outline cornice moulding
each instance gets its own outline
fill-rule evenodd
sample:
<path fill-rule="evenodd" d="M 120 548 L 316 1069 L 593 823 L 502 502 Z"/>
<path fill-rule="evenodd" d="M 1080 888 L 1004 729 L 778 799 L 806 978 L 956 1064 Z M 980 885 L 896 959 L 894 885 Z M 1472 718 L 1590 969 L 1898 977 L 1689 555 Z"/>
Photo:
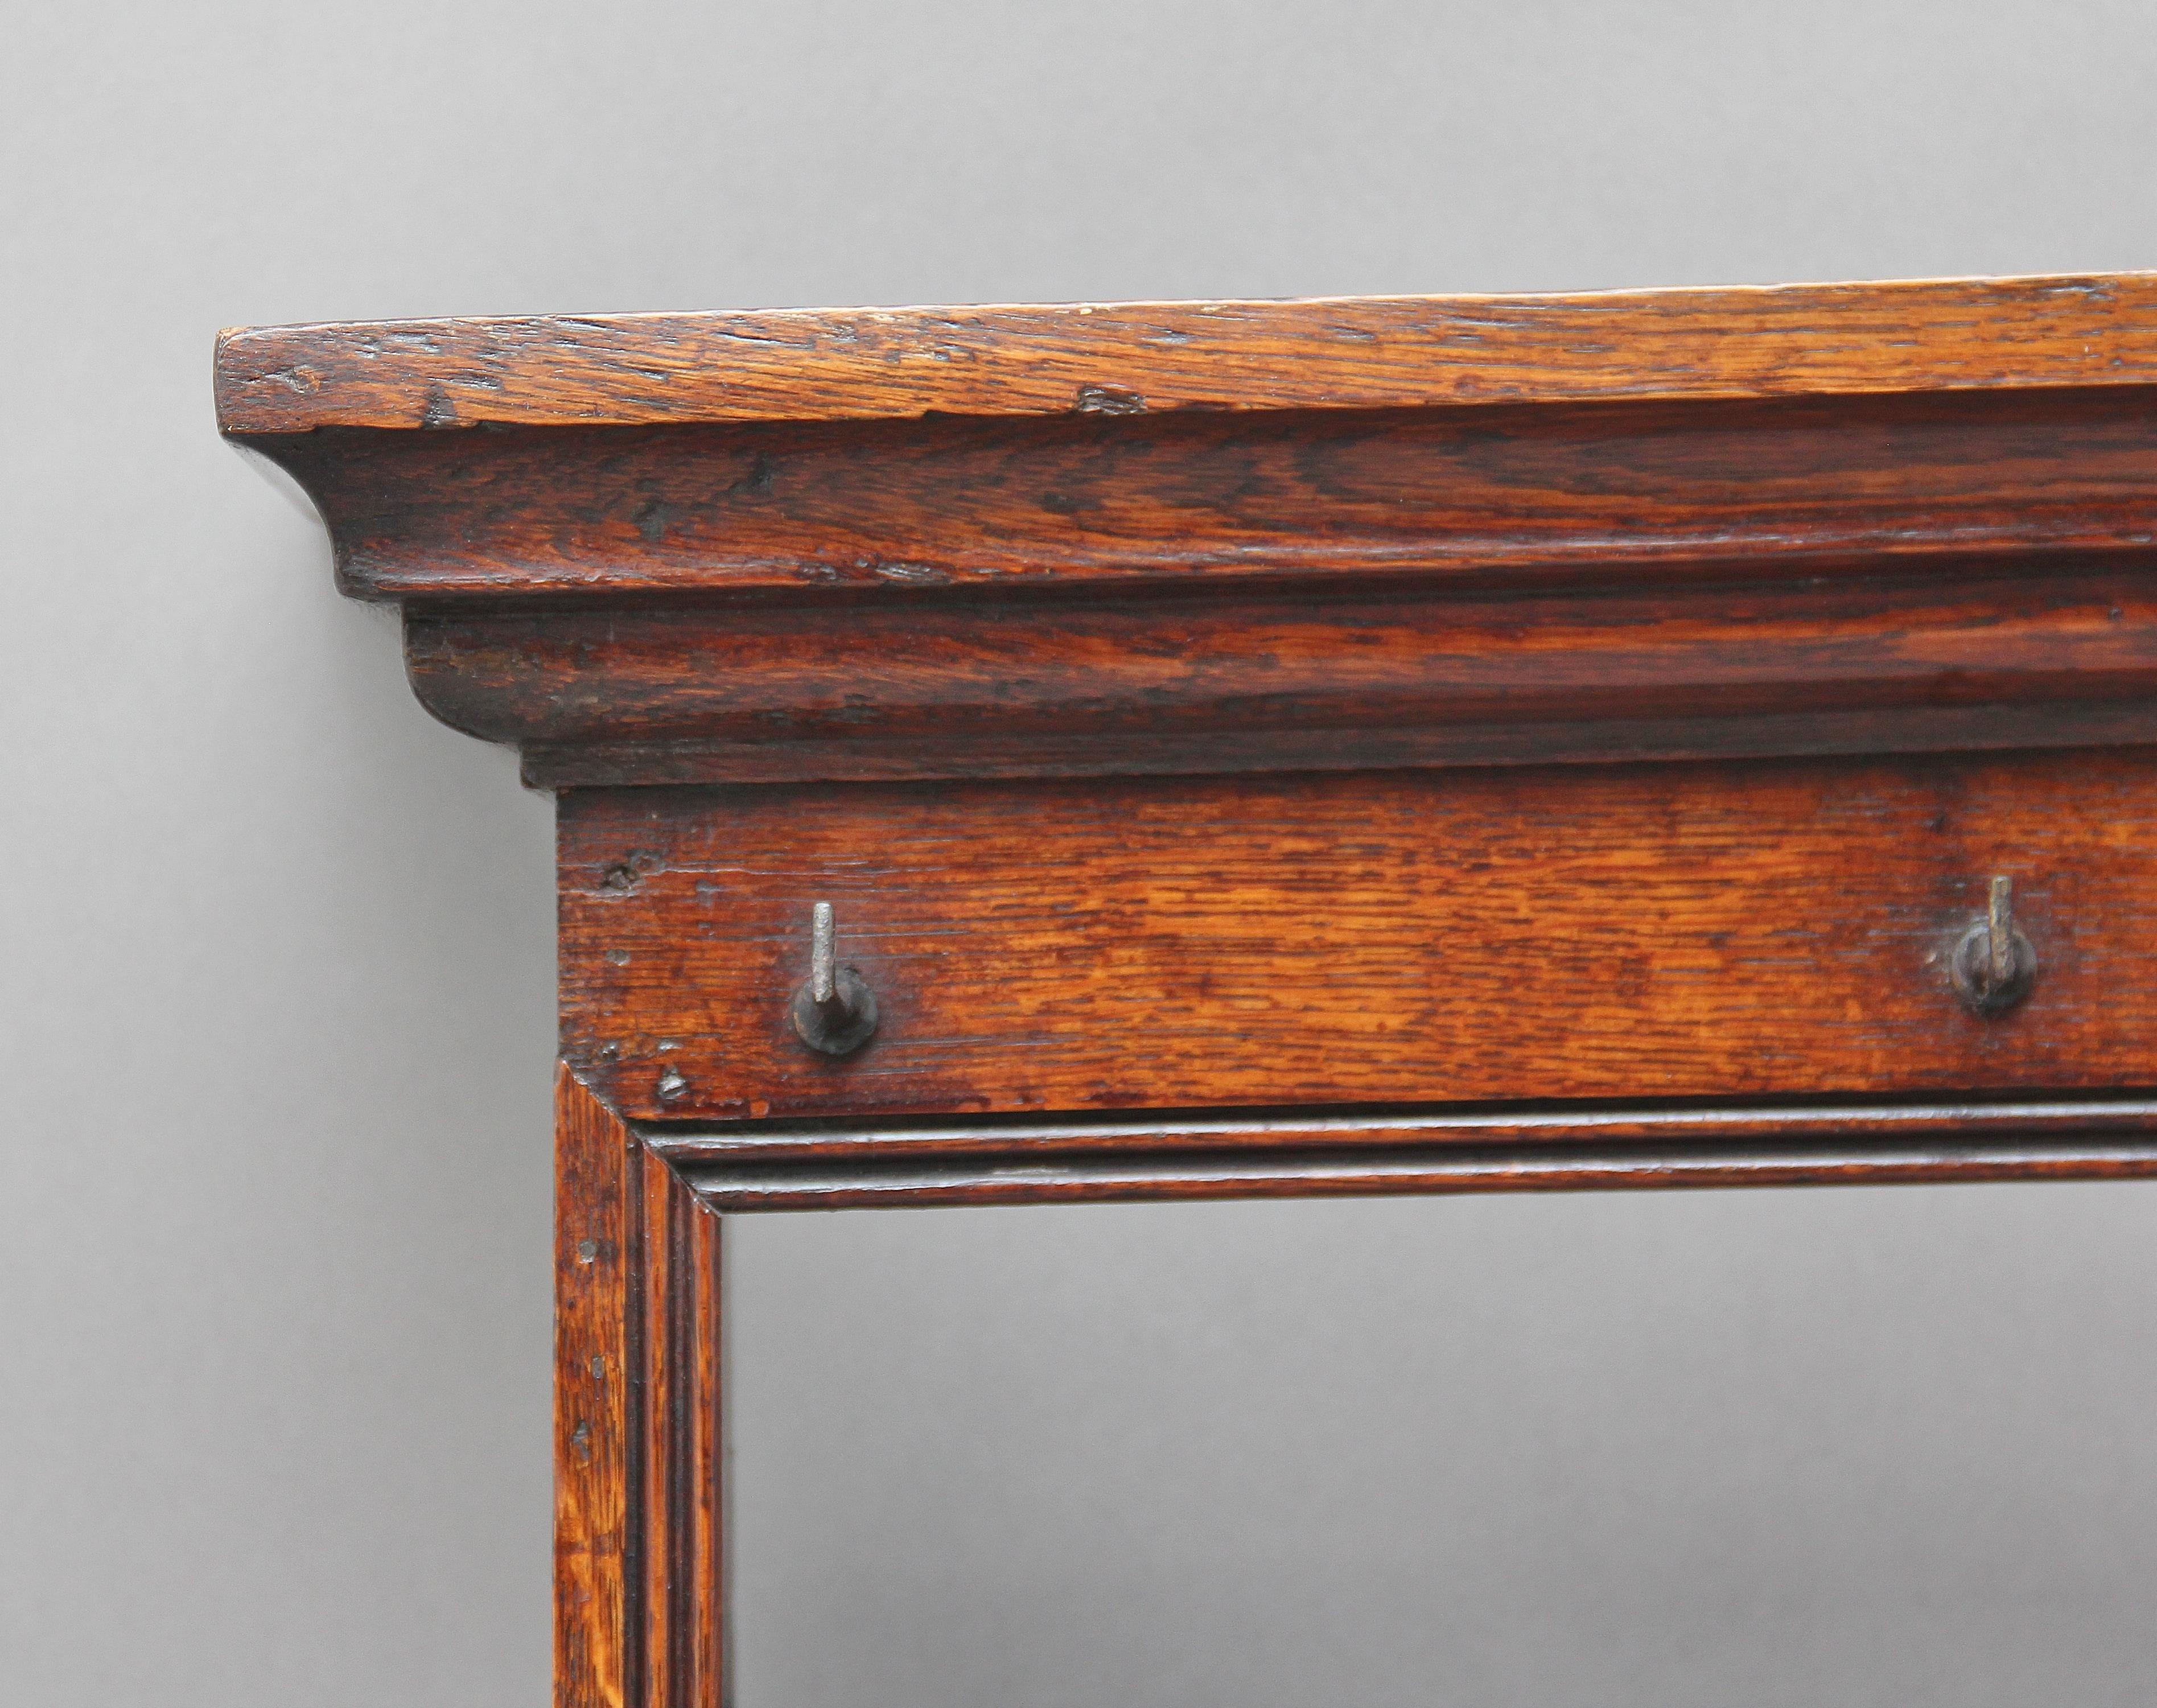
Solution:
<path fill-rule="evenodd" d="M 2157 274 L 1533 296 L 760 312 L 364 323 L 229 332 L 218 343 L 219 425 L 294 475 L 322 512 L 347 591 L 404 605 L 414 687 L 447 722 L 523 749 L 534 784 L 711 783 L 1512 763 L 2139 742 L 2157 738 L 2157 613 L 2147 575 L 2157 538 Z"/>

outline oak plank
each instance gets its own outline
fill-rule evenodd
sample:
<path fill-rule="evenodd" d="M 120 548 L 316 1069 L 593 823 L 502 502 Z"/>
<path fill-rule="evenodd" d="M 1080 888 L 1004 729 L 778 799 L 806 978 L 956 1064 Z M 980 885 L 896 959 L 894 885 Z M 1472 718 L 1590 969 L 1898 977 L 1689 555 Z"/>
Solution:
<path fill-rule="evenodd" d="M 2157 762 L 2139 749 L 2046 755 L 1051 783 L 571 791 L 560 807 L 564 1054 L 632 1118 L 687 1119 L 1561 1099 L 2124 1090 L 2157 1084 L 2157 1012 L 2141 997 L 2157 980 Z M 884 1020 L 873 1042 L 843 1061 L 816 1056 L 792 1036 L 786 1005 L 806 972 L 810 908 L 835 903 L 842 953 L 875 990 Z M 1950 988 L 1945 955 L 2004 872 L 2042 968 L 2029 1001 L 1992 1020 L 1967 1013 Z"/>
<path fill-rule="evenodd" d="M 637 1243 L 628 1195 L 635 1142 L 624 1124 L 565 1067 L 556 1079 L 554 1697 L 558 1708 L 627 1708 L 634 1669 L 634 1599 L 629 1577 L 639 1524 L 631 1507 L 636 1423 L 629 1304 Z"/>
<path fill-rule="evenodd" d="M 1343 589 L 1329 599 L 1279 594 L 1120 603 L 976 599 L 828 610 L 705 607 L 414 614 L 405 625 L 409 677 L 424 705 L 453 728 L 523 747 L 527 780 L 538 786 L 1127 774 L 2077 745 L 2157 741 L 2157 605 L 2145 570 L 2121 563 L 2043 572 L 1964 564 L 1962 574 L 1503 594 Z"/>
<path fill-rule="evenodd" d="M 1712 572 L 1746 576 L 2149 548 L 2157 536 L 2157 390 L 2116 386 L 2079 391 L 1962 391 L 1915 396 L 1162 417 L 502 431 L 476 435 L 336 431 L 262 442 L 313 495 L 333 533 L 342 584 L 359 597 L 511 605 L 535 600 L 690 595 L 807 602 L 1140 586 L 1223 597 L 1235 584 L 1424 579 L 1488 586 L 1638 584 Z"/>
<path fill-rule="evenodd" d="M 1630 291 L 1174 303 L 744 311 L 350 322 L 225 331 L 217 341 L 216 382 L 219 428 L 237 436 L 330 427 L 411 428 L 915 418 L 928 413 L 1006 416 L 1177 411 L 1403 408 L 1495 402 L 1846 394 L 1976 387 L 2143 383 L 2157 376 L 2157 274 L 2120 274 Z"/>

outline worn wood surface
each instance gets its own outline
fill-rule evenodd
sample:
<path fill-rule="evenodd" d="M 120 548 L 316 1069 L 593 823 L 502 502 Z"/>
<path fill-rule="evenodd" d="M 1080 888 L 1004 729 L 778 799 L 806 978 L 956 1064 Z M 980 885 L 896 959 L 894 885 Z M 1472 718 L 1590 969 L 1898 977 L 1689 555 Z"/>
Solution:
<path fill-rule="evenodd" d="M 564 1066 L 557 1077 L 555 1700 L 559 1708 L 718 1708 L 725 1668 L 722 1325 L 719 1218 Z"/>
<path fill-rule="evenodd" d="M 331 528 L 346 590 L 374 598 L 478 599 L 500 609 L 536 596 L 753 595 L 827 605 L 945 588 L 975 592 L 1196 586 L 1304 579 L 1317 594 L 1353 576 L 1536 586 L 1730 574 L 1748 579 L 1990 557 L 2147 551 L 2157 535 L 2157 387 L 1962 391 L 1910 396 L 1229 415 L 804 424 L 634 430 L 517 429 L 477 434 L 333 430 L 260 441 L 312 492 Z"/>
<path fill-rule="evenodd" d="M 2157 737 L 2149 571 L 2157 549 L 2157 275 L 1521 298 L 719 315 L 288 328 L 230 335 L 219 348 L 225 430 L 294 473 L 322 510 L 347 591 L 404 605 L 411 675 L 425 702 L 454 725 L 525 749 L 528 778 L 543 786 L 1206 772 L 2146 742 Z"/>
<path fill-rule="evenodd" d="M 629 1708 L 635 1666 L 631 1584 L 638 1522 L 630 1504 L 638 1450 L 632 1376 L 636 1364 L 631 1300 L 637 1242 L 628 1193 L 636 1146 L 625 1127 L 564 1068 L 556 1082 L 556 1277 L 554 1690 L 557 1708 Z"/>
<path fill-rule="evenodd" d="M 255 329 L 219 340 L 219 426 L 294 473 L 322 510 L 347 592 L 402 603 L 414 685 L 438 716 L 525 749 L 529 778 L 567 789 L 559 810 L 563 1074 L 558 1091 L 557 1700 L 565 1708 L 713 1708 L 727 1695 L 720 1208 L 2134 1175 L 2157 1172 L 2157 274 L 1559 296 L 559 317 Z M 816 901 L 837 904 L 842 953 L 877 992 L 883 1026 L 855 1057 L 815 1056 L 787 1024 Z M 1946 960 L 2004 873 L 2041 967 L 2027 1002 L 1987 1021 L 1957 1001 Z"/>
<path fill-rule="evenodd" d="M 612 1104 L 637 1118 L 878 1116 L 940 1112 L 2137 1088 L 2156 1081 L 2157 1015 L 2142 997 L 2157 975 L 2157 763 L 2138 751 L 2046 756 L 1012 785 L 572 792 L 560 807 L 563 1051 Z M 2028 1003 L 1991 1021 L 1966 1013 L 1949 987 L 1945 951 L 1978 915 L 1991 876 L 2008 874 L 2043 971 Z M 805 1050 L 789 1030 L 785 1004 L 806 973 L 810 909 L 834 903 L 842 952 L 874 989 L 884 1019 L 873 1043 L 840 1062 Z"/>
<path fill-rule="evenodd" d="M 1473 598 L 1402 593 L 1108 603 L 972 599 L 840 612 L 795 610 L 571 610 L 409 617 L 407 629 L 410 680 L 430 710 L 467 733 L 523 744 L 526 779 L 539 786 L 1234 771 L 2043 746 L 2157 739 L 2157 594 L 2145 572 L 2120 565 L 2103 573 L 1984 573 L 1753 587 L 1661 588 Z"/>
<path fill-rule="evenodd" d="M 498 423 L 538 424 L 781 419 L 1422 406 L 1497 400 L 1846 394 L 1974 386 L 2105 384 L 2157 378 L 2157 275 L 2124 275 L 1551 295 L 577 316 L 330 324 L 228 331 L 218 340 L 216 377 L 219 425 L 232 435 L 298 431 L 326 425 L 441 429 Z"/>

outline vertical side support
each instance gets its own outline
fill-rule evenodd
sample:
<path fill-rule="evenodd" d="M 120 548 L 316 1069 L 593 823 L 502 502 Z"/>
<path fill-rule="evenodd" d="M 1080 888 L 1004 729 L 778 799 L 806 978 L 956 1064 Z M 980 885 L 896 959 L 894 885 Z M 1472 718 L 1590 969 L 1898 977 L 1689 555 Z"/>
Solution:
<path fill-rule="evenodd" d="M 726 1699 L 721 1221 L 565 1068 L 557 1079 L 555 1701 L 558 1708 L 721 1708 Z"/>
<path fill-rule="evenodd" d="M 631 1501 L 635 1359 L 630 1337 L 631 1276 L 638 1255 L 629 1184 L 641 1149 L 620 1121 L 563 1067 L 556 1080 L 554 1489 L 555 1493 L 554 1698 L 558 1708 L 627 1708 L 631 1702 L 632 1622 L 626 1566 L 633 1557 Z"/>

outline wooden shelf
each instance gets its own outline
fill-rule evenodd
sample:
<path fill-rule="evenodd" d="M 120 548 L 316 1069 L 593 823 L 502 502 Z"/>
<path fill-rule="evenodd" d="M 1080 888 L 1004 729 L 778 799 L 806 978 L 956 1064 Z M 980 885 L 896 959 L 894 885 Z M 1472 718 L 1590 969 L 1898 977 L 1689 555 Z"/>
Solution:
<path fill-rule="evenodd" d="M 346 591 L 400 604 L 413 687 L 453 726 L 521 748 L 528 780 L 559 791 L 557 1690 L 562 1708 L 712 1708 L 725 1693 L 722 1211 L 1382 1192 L 2118 1177 L 2157 1168 L 2157 274 L 1584 296 L 582 316 L 318 326 L 228 332 L 217 347 L 219 425 L 296 476 L 327 522 Z"/>

